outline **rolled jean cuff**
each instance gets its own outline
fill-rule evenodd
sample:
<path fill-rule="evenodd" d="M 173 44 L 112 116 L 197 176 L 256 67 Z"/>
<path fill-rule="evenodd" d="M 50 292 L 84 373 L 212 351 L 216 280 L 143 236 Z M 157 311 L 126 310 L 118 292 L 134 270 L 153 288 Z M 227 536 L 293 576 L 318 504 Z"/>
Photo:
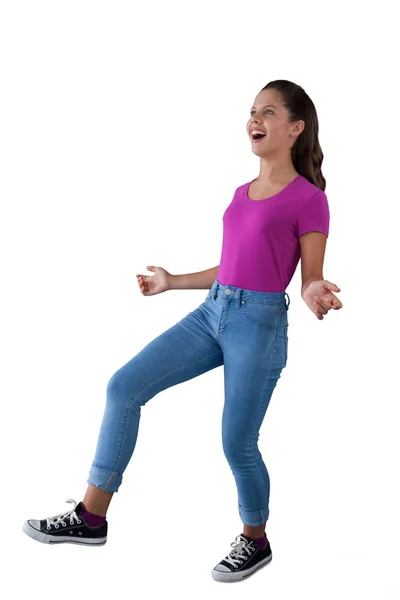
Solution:
<path fill-rule="evenodd" d="M 239 506 L 239 514 L 243 524 L 250 526 L 258 526 L 264 524 L 268 520 L 269 514 L 269 509 L 264 509 L 253 511 L 247 511 Z"/>
<path fill-rule="evenodd" d="M 98 467 L 99 466 L 92 465 L 89 472 L 89 476 L 86 482 L 91 485 L 99 488 L 110 493 L 114 493 L 118 491 L 118 489 L 122 482 L 122 475 L 117 472 Z"/>

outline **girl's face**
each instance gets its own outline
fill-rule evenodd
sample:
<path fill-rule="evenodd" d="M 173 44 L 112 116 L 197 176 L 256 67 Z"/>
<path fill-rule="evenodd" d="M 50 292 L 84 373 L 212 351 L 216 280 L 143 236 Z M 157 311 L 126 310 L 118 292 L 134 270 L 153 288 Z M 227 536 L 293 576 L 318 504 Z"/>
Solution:
<path fill-rule="evenodd" d="M 250 117 L 246 127 L 252 145 L 252 149 L 255 154 L 261 156 L 285 149 L 289 149 L 294 145 L 295 138 L 288 136 L 295 124 L 288 124 L 288 112 L 280 103 L 273 89 L 264 90 L 258 94 L 250 111 Z M 252 137 L 251 130 L 255 128 L 259 129 L 267 134 L 258 141 Z"/>

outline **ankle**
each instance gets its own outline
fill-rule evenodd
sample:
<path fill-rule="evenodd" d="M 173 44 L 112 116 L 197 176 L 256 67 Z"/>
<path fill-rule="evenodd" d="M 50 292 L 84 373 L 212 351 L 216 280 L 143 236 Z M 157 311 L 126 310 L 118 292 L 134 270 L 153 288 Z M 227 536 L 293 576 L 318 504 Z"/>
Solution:
<path fill-rule="evenodd" d="M 260 528 L 261 527 L 256 527 L 246 526 L 245 524 L 243 532 L 246 536 L 253 538 L 251 539 L 258 539 L 266 537 L 265 526 Z"/>
<path fill-rule="evenodd" d="M 84 505 L 84 509 L 81 515 L 81 516 L 89 527 L 97 527 L 104 524 L 106 521 L 106 517 L 104 516 L 98 515 L 87 510 Z"/>
<path fill-rule="evenodd" d="M 84 510 L 89 513 L 97 516 L 102 518 L 106 518 L 107 511 L 105 511 L 101 509 L 96 507 L 95 505 L 93 506 L 89 503 L 87 503 L 83 502 Z"/>
<path fill-rule="evenodd" d="M 97 487 L 93 486 L 90 483 L 89 485 L 83 499 L 83 504 L 86 510 L 96 515 L 105 517 L 111 501 L 113 493 L 105 491 Z"/>

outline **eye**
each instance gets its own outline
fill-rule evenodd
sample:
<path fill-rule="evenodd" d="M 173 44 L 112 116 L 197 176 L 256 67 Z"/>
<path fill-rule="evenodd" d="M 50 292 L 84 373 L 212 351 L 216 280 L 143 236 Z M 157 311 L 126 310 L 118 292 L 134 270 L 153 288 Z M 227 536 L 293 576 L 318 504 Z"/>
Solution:
<path fill-rule="evenodd" d="M 273 113 L 273 111 L 269 109 L 268 109 L 264 112 L 269 112 Z M 251 115 L 256 111 L 253 111 L 255 110 L 251 111 L 250 115 Z"/>

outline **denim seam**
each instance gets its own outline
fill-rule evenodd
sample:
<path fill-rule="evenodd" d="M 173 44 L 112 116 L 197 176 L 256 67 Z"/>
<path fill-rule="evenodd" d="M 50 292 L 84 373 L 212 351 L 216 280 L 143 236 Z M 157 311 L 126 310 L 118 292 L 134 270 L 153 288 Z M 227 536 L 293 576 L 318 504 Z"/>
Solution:
<path fill-rule="evenodd" d="M 285 366 L 286 366 L 288 359 L 288 336 L 287 329 L 288 331 L 288 326 L 285 326 L 284 337 L 285 358 Z"/>
<path fill-rule="evenodd" d="M 93 461 L 91 469 L 92 468 L 97 469 L 101 471 L 107 471 L 107 472 L 111 471 L 111 474 L 108 479 L 106 483 L 102 489 L 104 489 L 104 491 L 108 491 L 110 484 L 114 482 L 115 478 L 119 475 L 121 475 L 116 471 L 115 471 L 101 467 L 95 462 Z M 97 483 L 92 483 L 90 484 L 97 487 Z M 91 477 L 88 478 L 91 479 Z"/>
<path fill-rule="evenodd" d="M 112 481 L 114 481 L 116 476 L 118 473 L 114 471 L 113 471 L 108 480 L 106 484 L 105 485 L 105 490 L 106 492 L 109 485 L 110 485 Z"/>
<path fill-rule="evenodd" d="M 126 423 L 133 403 L 140 395 L 143 391 L 152 385 L 156 382 L 168 376 L 173 373 L 181 370 L 189 366 L 202 361 L 212 356 L 221 352 L 221 350 L 216 351 L 201 358 L 191 362 L 187 363 L 178 369 L 174 369 L 158 378 L 151 381 L 141 388 L 132 398 L 128 406 L 123 419 L 123 423 L 121 427 L 119 437 L 121 441 L 119 443 L 117 447 L 116 453 L 117 457 L 111 470 L 113 471 L 116 467 L 121 456 L 121 451 L 124 444 L 126 431 Z"/>
<path fill-rule="evenodd" d="M 273 348 L 271 360 L 269 369 L 266 378 L 267 385 L 268 387 L 269 378 L 273 364 L 276 354 L 276 345 L 278 334 L 278 330 L 276 330 L 276 333 L 274 341 L 274 348 Z M 253 439 L 259 421 L 261 409 L 260 405 L 258 415 L 253 433 Z M 257 467 L 258 476 L 262 486 L 263 483 L 259 467 L 259 464 L 257 460 L 255 460 Z M 253 451 L 253 455 L 255 458 L 255 446 L 254 444 Z M 258 510 L 261 514 L 262 510 L 262 509 Z M 265 517 L 261 517 L 262 521 Z M 258 446 L 258 441 L 257 444 Z"/>

